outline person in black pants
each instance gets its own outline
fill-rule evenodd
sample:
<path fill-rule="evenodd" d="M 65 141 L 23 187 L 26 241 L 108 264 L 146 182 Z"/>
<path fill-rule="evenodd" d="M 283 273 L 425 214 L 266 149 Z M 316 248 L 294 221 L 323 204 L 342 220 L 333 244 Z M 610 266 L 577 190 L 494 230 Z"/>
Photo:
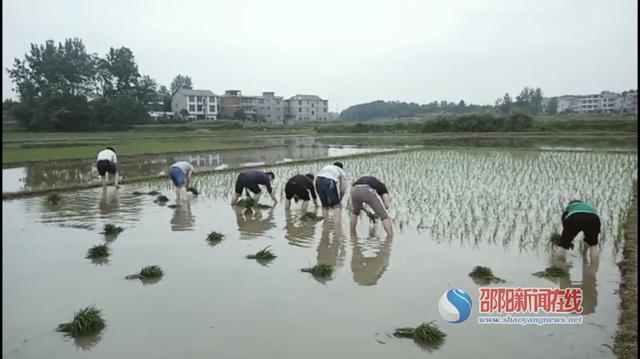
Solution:
<path fill-rule="evenodd" d="M 285 210 L 290 210 L 291 198 L 297 203 L 300 200 L 302 200 L 302 211 L 306 213 L 311 198 L 313 198 L 314 204 L 316 207 L 318 206 L 316 193 L 313 182 L 314 178 L 313 174 L 310 173 L 306 175 L 298 174 L 290 178 L 285 185 Z"/>
<path fill-rule="evenodd" d="M 272 172 L 265 172 L 253 169 L 242 170 L 237 179 L 235 185 L 235 190 L 232 197 L 231 205 L 235 205 L 239 197 L 242 193 L 244 189 L 247 189 L 255 194 L 254 199 L 256 203 L 260 200 L 261 191 L 259 185 L 264 185 L 273 201 L 274 205 L 277 203 L 277 199 L 276 199 L 271 186 L 271 182 L 275 179 L 275 174 Z"/>

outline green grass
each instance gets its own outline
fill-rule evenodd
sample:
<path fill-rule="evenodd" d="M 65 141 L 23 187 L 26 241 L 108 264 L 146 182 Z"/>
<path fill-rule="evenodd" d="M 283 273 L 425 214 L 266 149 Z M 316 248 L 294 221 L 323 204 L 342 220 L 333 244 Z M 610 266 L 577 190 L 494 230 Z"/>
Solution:
<path fill-rule="evenodd" d="M 247 259 L 255 259 L 259 261 L 269 261 L 275 259 L 277 256 L 268 248 L 271 246 L 266 247 L 255 254 L 249 255 L 246 256 Z"/>
<path fill-rule="evenodd" d="M 224 239 L 225 235 L 215 231 L 212 231 L 212 232 L 208 234 L 207 239 L 208 242 L 213 243 L 217 243 Z"/>
<path fill-rule="evenodd" d="M 304 272 L 310 273 L 315 277 L 322 278 L 326 278 L 330 277 L 333 273 L 333 266 L 325 264 L 317 264 L 312 267 L 306 268 L 302 268 L 301 271 Z"/>
<path fill-rule="evenodd" d="M 115 235 L 123 231 L 125 229 L 124 228 L 116 226 L 113 224 L 105 224 L 102 233 L 106 235 Z"/>
<path fill-rule="evenodd" d="M 567 277 L 570 275 L 567 271 L 560 267 L 553 265 L 544 270 L 544 271 L 533 273 L 534 276 L 542 277 L 547 278 L 552 278 Z"/>
<path fill-rule="evenodd" d="M 106 244 L 102 244 L 93 247 L 89 249 L 86 258 L 92 259 L 96 259 L 108 257 L 109 255 L 109 249 L 107 245 Z"/>
<path fill-rule="evenodd" d="M 394 331 L 393 335 L 399 338 L 409 338 L 414 340 L 418 344 L 426 349 L 436 349 L 440 347 L 444 341 L 446 334 L 440 330 L 433 320 L 432 322 L 422 324 L 415 328 L 407 327 L 403 328 L 399 328 Z"/>
<path fill-rule="evenodd" d="M 106 327 L 106 324 L 101 315 L 101 310 L 96 308 L 93 306 L 89 306 L 74 313 L 74 319 L 70 322 L 61 324 L 57 327 L 57 331 L 67 333 L 73 336 L 81 336 L 97 332 Z"/>
<path fill-rule="evenodd" d="M 469 275 L 471 277 L 476 280 L 489 282 L 498 283 L 505 282 L 504 280 L 495 276 L 490 268 L 481 266 L 476 266 Z"/>
<path fill-rule="evenodd" d="M 125 279 L 140 279 L 145 280 L 154 279 L 158 279 L 162 277 L 164 273 L 160 267 L 156 265 L 151 265 L 153 266 L 148 266 L 143 268 L 139 273 L 126 276 Z"/>

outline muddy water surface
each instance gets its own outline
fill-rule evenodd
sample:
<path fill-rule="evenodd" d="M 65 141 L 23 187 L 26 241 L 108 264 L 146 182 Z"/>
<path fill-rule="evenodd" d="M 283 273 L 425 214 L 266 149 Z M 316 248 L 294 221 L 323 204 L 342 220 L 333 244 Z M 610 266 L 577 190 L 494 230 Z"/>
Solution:
<path fill-rule="evenodd" d="M 637 164 L 634 156 L 610 154 L 582 154 L 488 151 L 425 151 L 345 160 L 348 175 L 374 174 L 384 179 L 392 191 L 396 236 L 387 240 L 381 227 L 361 220 L 356 238 L 349 235 L 347 210 L 325 222 L 301 222 L 297 210 L 287 215 L 281 204 L 248 214 L 227 204 L 235 174 L 219 174 L 197 179 L 202 193 L 173 208 L 156 204 L 150 195 L 133 195 L 133 191 L 161 190 L 176 204 L 167 181 L 67 193 L 57 207 L 46 204 L 44 198 L 3 201 L 3 358 L 77 357 L 82 358 L 211 358 L 345 358 L 422 358 L 427 355 L 442 358 L 614 358 L 611 349 L 618 319 L 617 214 L 624 209 Z M 584 294 L 584 324 L 573 326 L 481 326 L 476 322 L 478 287 L 467 275 L 474 265 L 487 265 L 511 287 L 581 287 Z M 570 279 L 558 283 L 530 275 L 550 265 L 549 253 L 543 240 L 558 223 L 561 211 L 556 205 L 573 196 L 590 196 L 603 213 L 602 251 L 598 267 L 587 265 L 576 249 L 569 254 Z M 74 311 L 93 303 L 103 310 L 108 326 L 97 336 L 74 340 L 53 331 L 57 324 L 69 320 Z M 429 354 L 410 341 L 388 337 L 394 328 L 434 320 L 447 335 L 445 345 Z M 475 304 L 470 318 L 462 324 L 451 324 L 441 319 L 437 307 L 438 298 L 451 287 L 467 290 Z M 99 232 L 106 222 L 126 227 L 118 237 L 108 239 L 112 250 L 108 263 L 96 264 L 85 258 L 87 249 L 106 240 Z M 161 266 L 166 274 L 158 283 L 146 285 L 123 277 L 153 263 Z M 276 191 L 281 199 L 284 180 L 294 173 L 317 169 L 325 163 L 276 168 Z M 299 269 L 319 262 L 336 265 L 336 272 L 329 280 L 317 280 Z M 266 266 L 243 257 L 270 245 L 278 257 Z M 226 234 L 224 241 L 212 247 L 204 238 L 212 229 Z M 534 194 L 516 196 L 525 190 Z M 611 174 L 597 177 L 592 172 Z"/>

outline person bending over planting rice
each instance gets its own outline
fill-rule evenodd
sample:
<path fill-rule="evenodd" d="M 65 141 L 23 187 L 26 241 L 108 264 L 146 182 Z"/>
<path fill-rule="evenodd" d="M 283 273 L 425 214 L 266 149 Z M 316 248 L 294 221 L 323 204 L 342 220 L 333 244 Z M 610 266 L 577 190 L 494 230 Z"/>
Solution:
<path fill-rule="evenodd" d="M 232 197 L 231 205 L 235 205 L 244 189 L 247 189 L 255 194 L 254 199 L 255 203 L 258 203 L 262 192 L 259 186 L 264 184 L 275 206 L 277 201 L 270 183 L 275 179 L 275 174 L 272 172 L 265 172 L 253 169 L 242 170 L 238 176 L 235 185 L 235 190 Z"/>
<path fill-rule="evenodd" d="M 328 217 L 329 213 L 329 209 L 336 209 L 336 217 L 339 221 L 341 210 L 341 201 L 346 189 L 346 175 L 341 162 L 336 162 L 332 165 L 323 167 L 317 175 L 315 181 L 315 187 L 323 208 L 323 214 L 325 221 Z"/>
<path fill-rule="evenodd" d="M 351 220 L 351 232 L 355 234 L 357 221 L 361 210 L 365 211 L 369 217 L 373 218 L 374 213 L 370 212 L 363 204 L 367 204 L 380 219 L 386 232 L 388 237 L 392 237 L 393 233 L 392 224 L 386 210 L 390 207 L 390 196 L 386 185 L 375 177 L 371 176 L 363 176 L 353 183 L 351 190 L 351 203 L 352 207 Z"/>
<path fill-rule="evenodd" d="M 192 176 L 194 171 L 194 166 L 190 162 L 184 161 L 179 161 L 170 166 L 169 171 L 169 176 L 173 183 L 177 198 L 181 198 L 182 193 L 186 196 L 186 190 L 191 187 L 192 180 Z"/>
<path fill-rule="evenodd" d="M 117 159 L 117 155 L 115 150 L 111 147 L 107 147 L 98 153 L 96 166 L 99 174 L 102 180 L 103 188 L 107 185 L 106 173 L 107 174 L 114 179 L 114 184 L 117 189 L 119 187 L 118 180 Z"/>
<path fill-rule="evenodd" d="M 314 178 L 313 174 L 310 173 L 305 175 L 298 174 L 290 178 L 285 185 L 285 210 L 290 210 L 291 198 L 297 203 L 300 200 L 302 200 L 302 211 L 306 213 L 311 198 L 313 198 L 314 205 L 317 207 L 317 198 L 313 182 Z"/>
<path fill-rule="evenodd" d="M 598 237 L 601 230 L 601 222 L 594 206 L 587 202 L 579 200 L 572 200 L 565 209 L 562 215 L 562 222 L 563 228 L 560 240 L 556 245 L 556 249 L 555 254 L 556 258 L 564 258 L 566 254 L 566 250 L 573 248 L 573 240 L 580 232 L 584 232 L 584 241 L 589 245 L 590 258 L 592 262 L 598 259 Z"/>

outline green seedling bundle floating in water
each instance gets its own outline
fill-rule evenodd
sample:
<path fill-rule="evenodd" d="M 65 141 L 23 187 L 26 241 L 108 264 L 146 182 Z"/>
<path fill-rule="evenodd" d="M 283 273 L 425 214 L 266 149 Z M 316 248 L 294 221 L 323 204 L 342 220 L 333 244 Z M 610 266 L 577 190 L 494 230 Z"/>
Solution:
<path fill-rule="evenodd" d="M 446 334 L 440 330 L 433 321 L 427 323 L 423 323 L 415 328 L 408 327 L 396 329 L 393 334 L 395 337 L 402 338 L 408 338 L 412 339 L 421 347 L 429 350 L 433 349 L 437 349 L 443 344 Z"/>
<path fill-rule="evenodd" d="M 496 283 L 501 283 L 505 282 L 505 280 L 497 277 L 493 274 L 490 268 L 481 266 L 476 266 L 469 275 L 471 277 L 475 280 L 473 281 L 481 284 Z"/>
<path fill-rule="evenodd" d="M 258 208 L 261 209 L 268 208 L 272 208 L 268 205 L 261 204 L 256 202 L 254 198 L 248 197 L 244 198 L 237 201 L 237 205 L 248 209 Z"/>
<path fill-rule="evenodd" d="M 147 195 L 154 196 L 160 195 L 160 192 L 154 190 L 152 191 L 147 192 Z"/>
<path fill-rule="evenodd" d="M 319 216 L 312 212 L 307 212 L 303 214 L 300 219 L 303 221 L 318 221 L 323 220 L 323 216 Z"/>
<path fill-rule="evenodd" d="M 133 194 L 131 195 L 138 196 L 146 194 L 144 193 L 139 191 L 135 191 L 131 193 Z"/>
<path fill-rule="evenodd" d="M 534 276 L 548 278 L 552 278 L 567 277 L 570 275 L 567 271 L 560 267 L 553 265 L 544 270 L 544 271 L 533 273 Z"/>
<path fill-rule="evenodd" d="M 317 264 L 312 267 L 306 268 L 302 268 L 301 271 L 304 272 L 311 273 L 314 277 L 321 278 L 326 278 L 330 277 L 333 273 L 333 266 L 326 264 Z"/>
<path fill-rule="evenodd" d="M 255 259 L 259 261 L 269 261 L 275 259 L 277 256 L 268 248 L 271 246 L 266 247 L 255 254 L 247 255 L 246 258 L 249 259 Z"/>
<path fill-rule="evenodd" d="M 143 268 L 139 273 L 126 276 L 125 279 L 132 279 L 149 280 L 160 279 L 164 274 L 161 268 L 157 265 L 148 266 Z"/>
<path fill-rule="evenodd" d="M 225 236 L 219 232 L 213 231 L 207 235 L 207 241 L 211 244 L 216 244 L 223 240 Z"/>
<path fill-rule="evenodd" d="M 109 256 L 110 252 L 108 247 L 106 244 L 102 244 L 93 247 L 89 249 L 86 258 L 93 259 L 103 259 Z"/>
<path fill-rule="evenodd" d="M 106 327 L 105 322 L 101 315 L 101 310 L 96 308 L 93 306 L 89 306 L 74 313 L 74 319 L 70 322 L 61 324 L 57 327 L 57 331 L 67 333 L 72 336 L 81 336 L 98 332 L 99 331 Z"/>
<path fill-rule="evenodd" d="M 158 195 L 154 201 L 154 202 L 162 204 L 168 202 L 169 200 L 169 198 L 164 195 Z"/>
<path fill-rule="evenodd" d="M 106 235 L 116 235 L 123 231 L 125 229 L 124 228 L 116 226 L 113 224 L 106 224 L 105 223 L 104 228 L 102 233 Z"/>
<path fill-rule="evenodd" d="M 47 201 L 48 203 L 53 205 L 57 205 L 62 198 L 58 193 L 50 193 L 47 197 Z"/>

